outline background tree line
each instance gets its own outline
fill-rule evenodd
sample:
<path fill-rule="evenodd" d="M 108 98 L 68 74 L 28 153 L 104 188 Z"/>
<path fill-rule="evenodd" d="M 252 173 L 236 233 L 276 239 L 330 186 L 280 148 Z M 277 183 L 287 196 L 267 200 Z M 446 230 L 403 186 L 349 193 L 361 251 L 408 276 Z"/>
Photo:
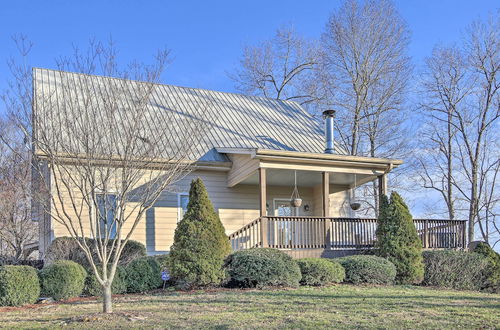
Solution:
<path fill-rule="evenodd" d="M 428 216 L 470 220 L 469 240 L 482 239 L 495 246 L 500 240 L 500 195 L 496 186 L 500 167 L 499 129 L 500 93 L 497 73 L 500 65 L 499 16 L 494 13 L 488 19 L 476 21 L 464 28 L 463 38 L 452 45 L 437 45 L 422 67 L 414 68 L 408 52 L 411 31 L 390 0 L 373 1 L 347 0 L 332 13 L 318 39 L 312 40 L 301 36 L 290 25 L 279 28 L 272 39 L 244 47 L 239 65 L 228 74 L 242 93 L 298 102 L 312 115 L 319 119 L 324 109 L 336 109 L 336 141 L 351 155 L 405 159 L 406 164 L 390 174 L 390 188 L 401 192 L 411 201 L 413 196 L 425 196 Z M 17 37 L 16 42 L 22 60 L 8 63 L 14 78 L 8 92 L 1 94 L 10 115 L 0 121 L 1 142 L 0 150 L 0 254 L 22 259 L 30 255 L 29 243 L 37 239 L 37 228 L 31 220 L 31 176 L 33 172 L 28 144 L 31 100 L 31 71 L 25 61 L 33 45 L 23 37 Z M 121 71 L 116 68 L 117 53 L 112 44 L 107 47 L 92 42 L 86 51 L 75 49 L 75 55 L 57 60 L 58 68 L 85 73 L 102 72 L 127 77 L 141 77 L 147 82 L 159 80 L 153 73 L 163 71 L 165 54 L 157 58 L 160 69 L 145 69 L 136 63 Z M 376 181 L 357 188 L 353 197 L 364 202 L 359 212 L 365 216 L 375 216 L 378 209 L 378 189 Z M 85 136 L 85 145 L 93 146 L 89 136 Z M 15 116 L 15 112 L 27 117 L 21 120 Z M 200 136 L 193 127 L 188 131 Z M 144 142 L 132 139 L 131 144 Z M 138 104 L 135 108 L 139 110 L 145 106 Z M 27 132 L 18 129 L 27 126 Z M 143 115 L 138 110 L 137 119 Z M 144 91 L 145 98 L 151 92 Z"/>
<path fill-rule="evenodd" d="M 499 16 L 493 13 L 489 19 L 476 21 L 465 28 L 462 39 L 451 45 L 436 45 L 423 67 L 414 68 L 408 53 L 410 34 L 409 28 L 390 0 L 372 1 L 346 0 L 329 18 L 319 40 L 309 40 L 301 36 L 290 25 L 278 29 L 274 38 L 258 44 L 244 47 L 239 66 L 229 75 L 238 90 L 245 93 L 298 102 L 318 119 L 324 109 L 336 109 L 336 140 L 351 155 L 404 159 L 407 163 L 390 175 L 390 189 L 402 190 L 411 198 L 413 194 L 427 195 L 428 216 L 469 220 L 468 240 L 481 239 L 494 246 L 500 240 L 499 205 L 500 195 L 496 186 L 500 166 L 499 129 L 500 99 L 498 75 L 500 64 Z M 378 208 L 377 181 L 357 188 L 357 198 L 363 200 L 363 212 L 373 216 Z"/>

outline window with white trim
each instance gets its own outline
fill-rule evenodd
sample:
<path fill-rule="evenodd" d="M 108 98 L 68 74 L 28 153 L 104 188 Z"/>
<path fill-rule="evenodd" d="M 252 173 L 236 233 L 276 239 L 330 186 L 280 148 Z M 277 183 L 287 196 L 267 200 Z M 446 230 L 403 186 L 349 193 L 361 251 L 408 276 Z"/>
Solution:
<path fill-rule="evenodd" d="M 109 232 L 109 238 L 113 240 L 116 236 L 116 209 L 117 195 L 110 193 L 96 193 L 97 213 L 97 217 L 100 231 L 100 235 L 103 239 Z"/>
<path fill-rule="evenodd" d="M 189 193 L 179 193 L 178 196 L 178 223 L 183 218 L 187 210 L 187 206 L 189 201 Z"/>

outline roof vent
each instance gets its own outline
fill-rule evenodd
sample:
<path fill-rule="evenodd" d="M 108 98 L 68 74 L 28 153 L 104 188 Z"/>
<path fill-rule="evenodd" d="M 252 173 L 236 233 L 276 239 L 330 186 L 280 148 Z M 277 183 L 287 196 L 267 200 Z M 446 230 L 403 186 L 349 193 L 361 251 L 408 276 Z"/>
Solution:
<path fill-rule="evenodd" d="M 334 152 L 334 124 L 335 110 L 327 110 L 323 111 L 323 118 L 325 121 L 325 130 L 326 146 L 325 153 L 329 154 L 333 154 Z"/>

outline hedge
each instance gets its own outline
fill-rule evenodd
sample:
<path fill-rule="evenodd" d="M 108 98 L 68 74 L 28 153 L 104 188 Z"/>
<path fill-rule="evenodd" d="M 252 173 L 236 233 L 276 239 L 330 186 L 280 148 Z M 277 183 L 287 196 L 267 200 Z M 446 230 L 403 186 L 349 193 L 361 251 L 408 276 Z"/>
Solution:
<path fill-rule="evenodd" d="M 484 286 L 489 264 L 486 258 L 476 253 L 471 253 L 462 251 L 444 250 L 439 251 L 424 251 L 423 253 L 425 268 L 425 274 L 423 284 L 429 286 L 436 286 L 456 289 L 473 290 L 479 290 Z"/>
<path fill-rule="evenodd" d="M 351 256 L 334 259 L 344 267 L 346 276 L 345 277 L 345 282 L 349 282 L 355 284 L 365 283 L 372 284 L 393 284 L 396 276 L 396 267 L 388 260 L 380 257 L 368 255 L 354 255 L 356 256 Z"/>
<path fill-rule="evenodd" d="M 102 287 L 94 273 L 93 270 L 88 270 L 88 275 L 85 282 L 84 294 L 91 296 L 101 296 L 103 292 L 102 291 Z M 127 293 L 126 273 L 125 269 L 118 265 L 116 271 L 111 288 L 113 294 Z"/>
<path fill-rule="evenodd" d="M 90 269 L 90 265 L 83 250 L 79 246 L 76 240 L 70 237 L 57 237 L 49 246 L 46 255 L 46 263 L 50 264 L 58 260 L 71 260 L 81 265 L 86 269 Z M 144 244 L 131 240 L 129 240 L 124 247 L 118 263 L 123 266 L 126 265 L 136 258 L 146 256 L 146 249 Z M 95 245 L 95 240 L 87 237 L 85 240 L 88 246 L 93 250 Z M 98 260 L 96 251 L 93 251 L 93 260 Z M 109 240 L 108 244 L 110 247 L 114 240 Z"/>
<path fill-rule="evenodd" d="M 41 286 L 43 295 L 52 297 L 56 300 L 60 300 L 81 295 L 84 288 L 87 273 L 81 265 L 69 260 L 59 260 L 45 267 L 40 272 Z"/>
<path fill-rule="evenodd" d="M 127 290 L 130 293 L 138 293 L 159 288 L 163 282 L 161 278 L 161 269 L 159 264 L 155 257 L 149 256 L 151 257 L 142 257 L 134 260 L 125 267 Z"/>
<path fill-rule="evenodd" d="M 301 273 L 298 264 L 289 256 L 283 252 L 275 249 L 267 248 L 254 248 L 235 252 L 226 259 L 225 267 L 230 277 L 230 285 L 242 287 L 255 287 L 276 286 L 297 287 L 301 278 Z"/>
<path fill-rule="evenodd" d="M 484 290 L 492 292 L 500 292 L 500 254 L 494 251 L 486 242 L 481 242 L 474 248 L 473 252 L 481 255 L 485 257 L 489 264 L 487 271 L 485 282 L 483 286 Z"/>
<path fill-rule="evenodd" d="M 16 306 L 26 304 L 35 303 L 39 297 L 40 293 L 40 285 L 37 271 L 35 268 L 28 266 L 21 266 L 8 265 L 0 267 L 0 306 Z"/>
<path fill-rule="evenodd" d="M 37 269 L 42 269 L 44 264 L 44 260 L 26 259 L 17 259 L 11 256 L 6 256 L 0 255 L 0 266 L 10 265 L 23 266 L 30 266 Z"/>
<path fill-rule="evenodd" d="M 339 283 L 343 281 L 345 277 L 345 270 L 339 263 L 325 259 L 319 258 L 305 258 L 297 260 L 302 276 L 300 282 L 302 285 L 319 286 L 334 283 Z"/>

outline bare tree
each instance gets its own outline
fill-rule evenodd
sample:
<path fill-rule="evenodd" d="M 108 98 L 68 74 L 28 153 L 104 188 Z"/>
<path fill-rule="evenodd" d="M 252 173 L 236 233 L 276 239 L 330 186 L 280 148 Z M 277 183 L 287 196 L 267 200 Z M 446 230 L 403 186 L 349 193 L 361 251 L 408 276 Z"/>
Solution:
<path fill-rule="evenodd" d="M 0 242 L 2 250 L 0 254 L 4 257 L 10 258 L 15 262 L 29 258 L 34 251 L 34 249 L 28 247 L 28 244 L 36 242 L 38 236 L 36 223 L 32 221 L 31 214 L 30 191 L 31 187 L 30 183 L 31 173 L 30 163 L 26 161 L 28 152 L 22 142 L 16 138 L 12 126 L 7 122 L 0 121 L 0 130 L 5 138 L 8 138 L 14 148 L 13 152 L 0 143 Z"/>
<path fill-rule="evenodd" d="M 193 169 L 202 132 L 205 126 L 202 122 L 191 119 L 197 115 L 192 113 L 180 114 L 155 107 L 155 98 L 160 97 L 156 84 L 169 60 L 169 50 L 159 51 L 152 65 L 135 63 L 120 71 L 116 61 L 116 52 L 113 45 L 105 46 L 97 42 L 91 42 L 89 49 L 83 52 L 77 49 L 72 57 L 59 59 L 58 63 L 61 69 L 72 69 L 86 74 L 76 74 L 60 71 L 35 70 L 33 90 L 35 98 L 31 100 L 31 71 L 26 66 L 11 66 L 14 77 L 24 79 L 16 79 L 13 92 L 4 97 L 8 110 L 31 143 L 34 157 L 33 168 L 35 174 L 33 196 L 42 217 L 46 215 L 63 226 L 85 254 L 92 269 L 103 290 L 103 312 L 112 313 L 111 286 L 122 251 L 147 210 L 151 208 L 162 193 Z M 212 107 L 209 100 L 200 100 L 197 109 L 204 109 L 204 118 L 209 121 Z M 116 79 L 88 75 L 95 73 L 122 78 Z M 33 112 L 30 106 L 21 106 L 33 102 Z M 86 237 L 95 238 L 90 244 Z"/>
<path fill-rule="evenodd" d="M 409 32 L 407 26 L 390 1 L 367 1 L 347 0 L 329 19 L 322 37 L 322 55 L 320 65 L 321 78 L 319 84 L 326 84 L 328 98 L 325 103 L 337 110 L 336 128 L 342 145 L 351 155 L 363 155 L 375 157 L 401 157 L 404 152 L 404 143 L 396 142 L 395 135 L 401 137 L 403 118 L 401 112 L 404 108 L 404 97 L 411 71 L 410 59 L 407 54 L 409 39 Z M 370 195 L 375 196 L 375 206 L 378 201 L 376 183 L 373 183 Z"/>
<path fill-rule="evenodd" d="M 314 82 L 313 76 L 318 62 L 318 55 L 317 48 L 313 43 L 299 36 L 290 25 L 277 30 L 274 38 L 263 42 L 255 46 L 244 46 L 240 67 L 228 75 L 236 84 L 236 88 L 244 93 L 278 99 L 295 101 L 304 106 L 313 106 L 321 97 L 321 93 Z"/>
<path fill-rule="evenodd" d="M 469 242 L 475 239 L 475 225 L 479 227 L 483 239 L 489 241 L 489 236 L 486 223 L 491 224 L 498 198 L 495 186 L 498 171 L 499 155 L 498 151 L 500 104 L 498 73 L 500 69 L 500 54 L 499 21 L 496 17 L 486 22 L 475 22 L 468 29 L 463 43 L 447 48 L 442 47 L 435 50 L 432 57 L 427 61 L 427 70 L 424 76 L 423 90 L 427 94 L 422 105 L 428 114 L 425 129 L 429 131 L 422 135 L 430 152 L 421 159 L 421 177 L 424 187 L 438 191 L 442 196 L 447 206 L 449 217 L 454 218 L 457 212 L 456 203 L 460 204 L 460 208 L 465 208 L 469 223 L 468 234 Z"/>
<path fill-rule="evenodd" d="M 426 62 L 426 69 L 423 74 L 422 87 L 422 96 L 425 101 L 420 103 L 426 123 L 421 130 L 420 139 L 424 152 L 418 157 L 419 167 L 419 178 L 424 188 L 437 191 L 444 200 L 449 218 L 454 220 L 456 212 L 456 203 L 457 197 L 454 191 L 454 183 L 456 170 L 455 159 L 457 131 L 453 123 L 455 113 L 459 107 L 463 106 L 465 99 L 472 91 L 471 78 L 466 67 L 466 59 L 463 53 L 455 47 L 438 47 L 434 49 L 432 57 L 428 58 Z"/>

